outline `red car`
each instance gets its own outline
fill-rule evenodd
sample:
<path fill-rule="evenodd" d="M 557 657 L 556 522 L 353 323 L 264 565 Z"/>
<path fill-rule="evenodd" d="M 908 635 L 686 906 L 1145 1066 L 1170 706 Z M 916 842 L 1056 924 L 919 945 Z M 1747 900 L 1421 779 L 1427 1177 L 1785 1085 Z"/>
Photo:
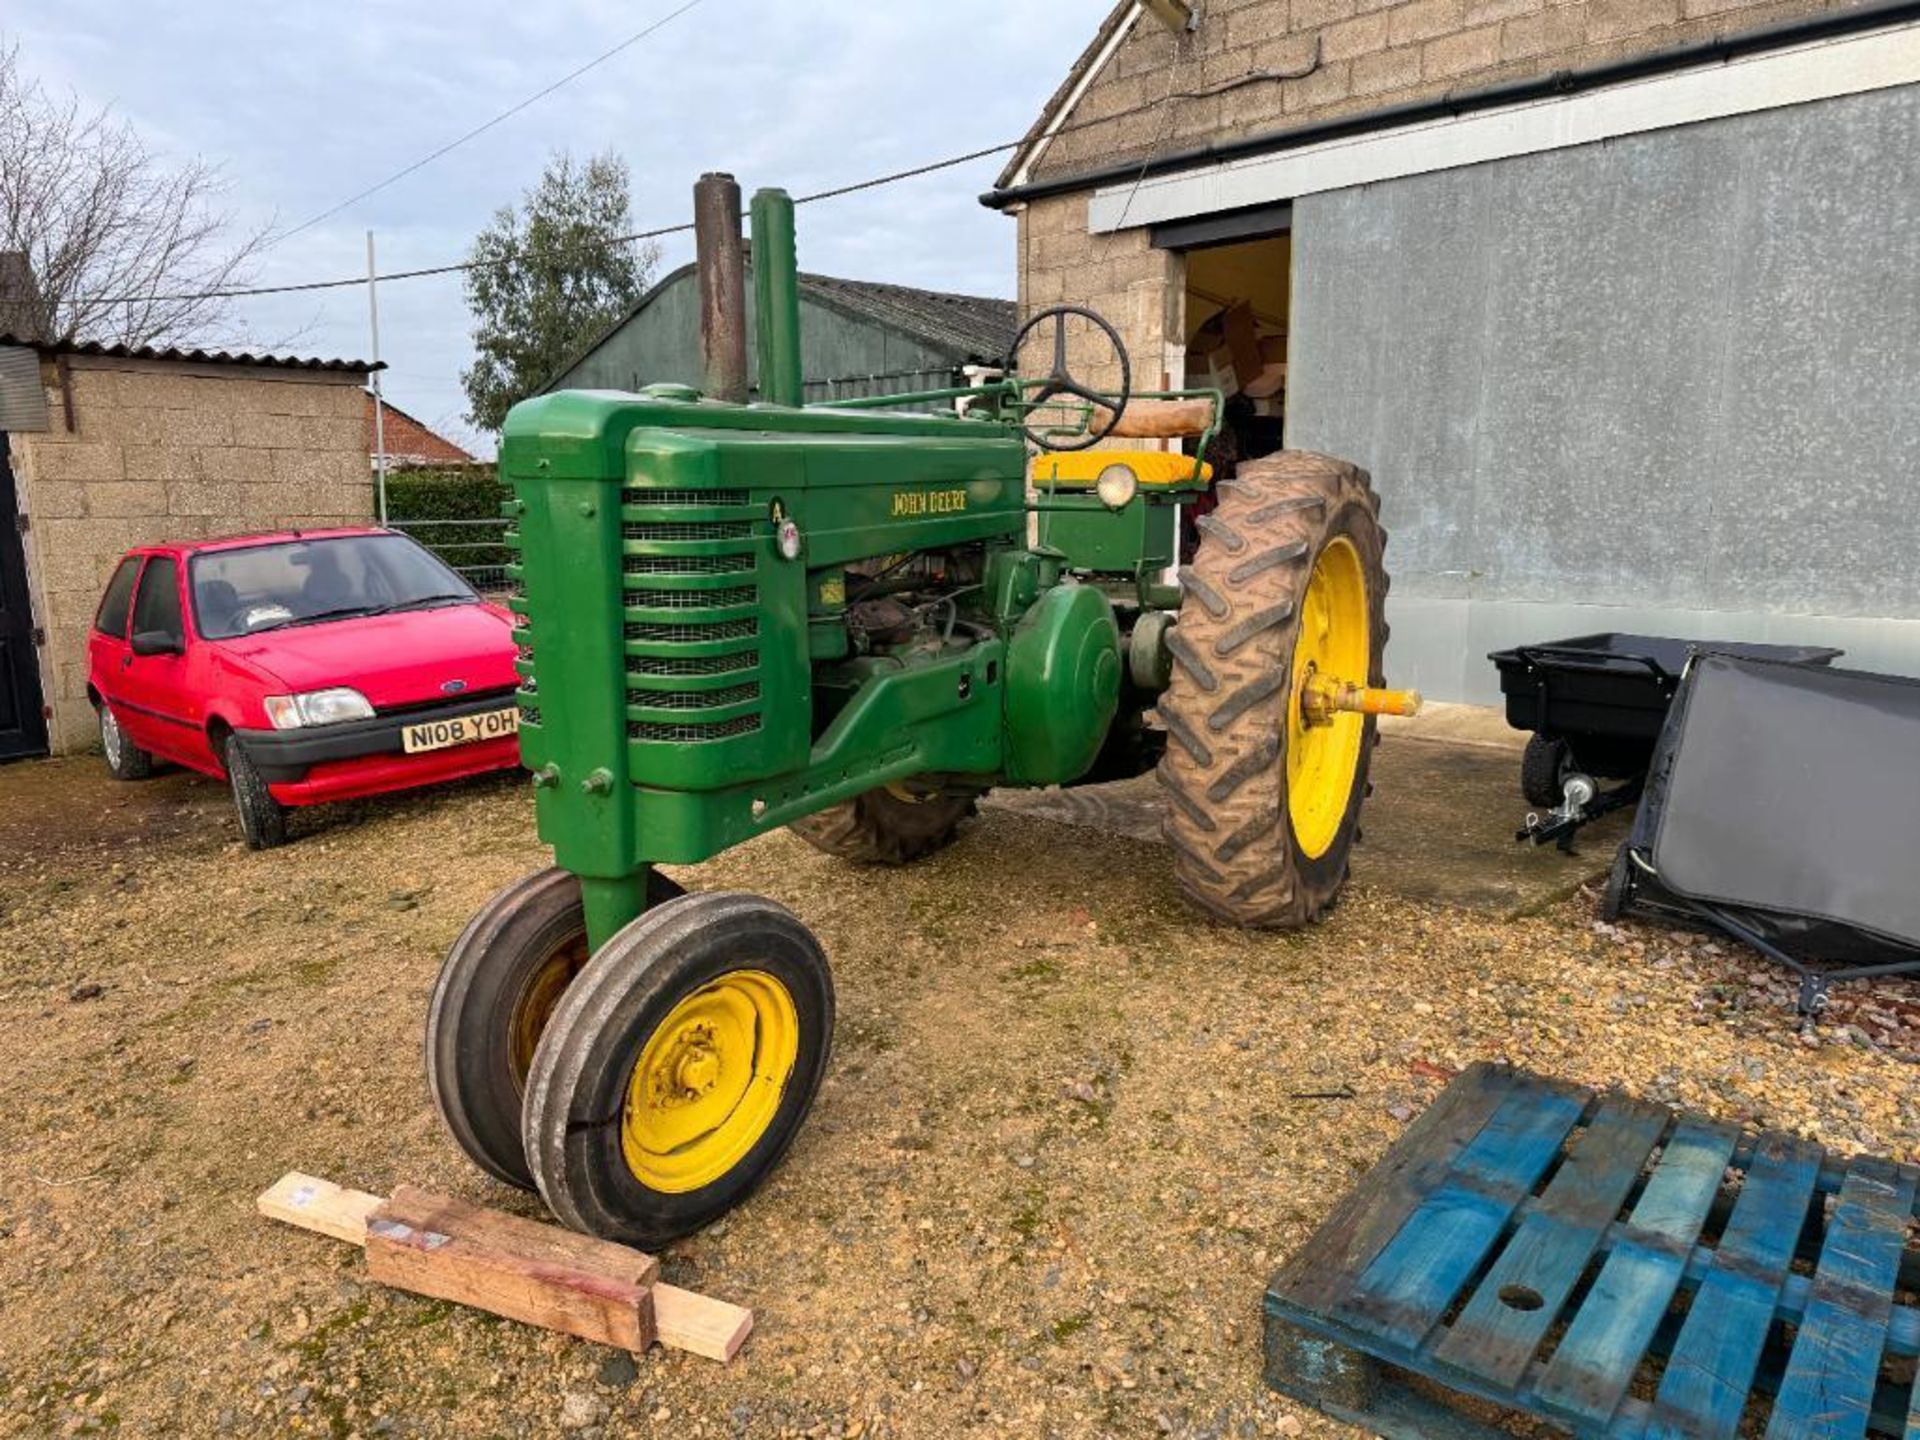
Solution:
<path fill-rule="evenodd" d="M 89 643 L 89 695 L 96 708 L 106 763 L 118 779 L 141 779 L 159 759 L 228 779 L 248 845 L 259 850 L 285 841 L 287 807 L 372 795 L 518 765 L 515 651 L 512 614 L 482 597 L 431 553 L 398 532 L 343 528 L 139 547 L 123 558 L 105 590 Z"/>

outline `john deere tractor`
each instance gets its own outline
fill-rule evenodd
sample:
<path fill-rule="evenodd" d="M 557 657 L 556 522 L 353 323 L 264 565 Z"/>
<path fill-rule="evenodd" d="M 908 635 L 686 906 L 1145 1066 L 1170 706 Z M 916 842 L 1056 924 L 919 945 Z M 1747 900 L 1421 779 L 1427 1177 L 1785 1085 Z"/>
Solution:
<path fill-rule="evenodd" d="M 707 1224 L 745 1196 L 784 1154 L 810 1107 L 829 1057 L 835 1002 L 827 958 L 806 925 L 774 901 L 741 892 L 685 894 L 655 867 L 694 864 L 781 826 L 854 865 L 907 864 L 950 845 L 983 792 L 1159 773 L 1178 883 L 1206 913 L 1245 926 L 1294 927 L 1316 919 L 1344 883 L 1379 712 L 1410 712 L 1418 697 L 1382 690 L 1384 540 L 1367 474 L 1335 458 L 1293 452 L 1243 464 L 1228 481 L 1188 454 L 1090 448 L 1108 437 L 1208 433 L 1220 422 L 1217 392 L 1134 394 L 1119 336 L 1092 312 L 1060 308 L 1033 316 L 1014 347 L 1043 365 L 974 387 L 828 405 L 802 404 L 792 201 L 762 190 L 751 206 L 760 403 L 746 401 L 739 192 L 727 177 L 707 177 L 697 195 L 709 394 L 681 385 L 544 395 L 512 410 L 500 450 L 518 563 L 522 750 L 555 864 L 496 895 L 451 947 L 431 1000 L 426 1055 L 435 1103 L 463 1150 L 499 1180 L 535 1188 L 565 1224 L 648 1247 Z M 1104 345 L 1119 387 L 1086 384 L 1075 369 Z M 1201 511 L 1196 554 L 1181 566 L 1179 508 Z"/>

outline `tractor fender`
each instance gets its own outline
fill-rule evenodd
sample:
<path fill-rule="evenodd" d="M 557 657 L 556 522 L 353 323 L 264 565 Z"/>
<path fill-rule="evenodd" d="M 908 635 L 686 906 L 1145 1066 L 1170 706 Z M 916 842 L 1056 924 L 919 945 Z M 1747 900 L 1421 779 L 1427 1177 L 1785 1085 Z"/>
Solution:
<path fill-rule="evenodd" d="M 1122 675 L 1119 632 L 1110 601 L 1096 588 L 1069 582 L 1048 589 L 1018 621 L 1008 647 L 1004 693 L 1006 731 L 1005 772 L 1012 782 L 1029 785 L 1063 784 L 1081 777 L 1095 761 L 1116 712 Z"/>

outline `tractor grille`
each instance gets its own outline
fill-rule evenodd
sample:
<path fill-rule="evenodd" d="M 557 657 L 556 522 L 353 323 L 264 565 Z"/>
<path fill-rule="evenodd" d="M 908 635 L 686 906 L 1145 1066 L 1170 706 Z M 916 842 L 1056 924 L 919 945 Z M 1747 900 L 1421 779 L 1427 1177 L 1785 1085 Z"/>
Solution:
<path fill-rule="evenodd" d="M 744 505 L 750 503 L 750 495 L 746 490 L 736 489 L 695 490 L 689 489 L 651 489 L 630 487 L 622 490 L 621 501 L 622 505 L 660 507 L 683 507 L 692 506 L 707 507 Z"/>
<path fill-rule="evenodd" d="M 722 675 L 756 668 L 759 658 L 756 652 L 747 651 L 730 655 L 681 658 L 630 656 L 627 665 L 628 674 L 660 678 Z"/>
<path fill-rule="evenodd" d="M 668 692 L 630 692 L 630 698 L 650 709 L 694 711 L 727 707 L 761 698 L 758 681 L 714 690 Z"/>
<path fill-rule="evenodd" d="M 630 622 L 625 627 L 625 637 L 628 641 L 668 645 L 689 644 L 750 638 L 758 635 L 759 628 L 757 619 L 749 618 L 708 625 Z"/>
<path fill-rule="evenodd" d="M 752 527 L 750 520 L 733 521 L 711 521 L 676 523 L 650 522 L 629 522 L 622 524 L 623 539 L 642 541 L 727 540 L 744 540 L 751 537 Z"/>
<path fill-rule="evenodd" d="M 762 727 L 758 605 L 762 598 L 756 575 L 761 544 L 755 542 L 751 493 L 744 489 L 651 489 L 631 485 L 622 491 L 623 523 L 622 604 L 631 612 L 670 612 L 670 618 L 631 620 L 625 625 L 628 706 L 648 718 L 629 721 L 628 734 L 632 741 L 686 745 L 716 742 L 757 733 Z M 672 518 L 675 510 L 688 513 L 685 521 Z"/>
<path fill-rule="evenodd" d="M 664 575 L 694 575 L 750 573 L 755 567 L 755 557 L 750 554 L 714 556 L 631 556 L 624 561 L 624 572 L 629 575 L 659 574 Z"/>
<path fill-rule="evenodd" d="M 658 590 L 627 588 L 626 602 L 630 607 L 673 610 L 701 610 L 730 608 L 753 604 L 758 598 L 757 586 L 746 586 L 709 590 Z"/>
<path fill-rule="evenodd" d="M 756 733 L 761 729 L 761 718 L 757 713 L 709 725 L 685 723 L 629 722 L 628 739 L 639 741 L 679 743 L 697 743 L 723 740 Z"/>

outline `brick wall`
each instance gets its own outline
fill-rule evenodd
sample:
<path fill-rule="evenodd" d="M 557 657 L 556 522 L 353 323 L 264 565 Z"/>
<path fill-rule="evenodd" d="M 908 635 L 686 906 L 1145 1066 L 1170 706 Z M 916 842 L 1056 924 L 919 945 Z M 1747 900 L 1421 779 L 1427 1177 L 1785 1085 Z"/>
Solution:
<path fill-rule="evenodd" d="M 74 430 L 65 431 L 63 397 L 50 387 L 51 432 L 9 437 L 21 508 L 28 518 L 27 569 L 37 619 L 48 635 L 40 666 L 55 752 L 90 744 L 95 722 L 86 698 L 86 637 L 101 590 L 119 556 L 131 545 L 284 527 L 367 522 L 374 511 L 361 375 L 347 372 L 312 372 L 76 356 L 69 361 Z"/>
<path fill-rule="evenodd" d="M 1139 21 L 1068 119 L 1070 131 L 1053 140 L 1031 173 L 1042 179 L 1190 146 L 1388 106 L 1414 99 L 1572 68 L 1845 6 L 1846 0 L 1432 0 L 1206 0 L 1198 32 L 1178 38 L 1148 15 Z M 1265 71 L 1294 78 L 1241 81 Z"/>

